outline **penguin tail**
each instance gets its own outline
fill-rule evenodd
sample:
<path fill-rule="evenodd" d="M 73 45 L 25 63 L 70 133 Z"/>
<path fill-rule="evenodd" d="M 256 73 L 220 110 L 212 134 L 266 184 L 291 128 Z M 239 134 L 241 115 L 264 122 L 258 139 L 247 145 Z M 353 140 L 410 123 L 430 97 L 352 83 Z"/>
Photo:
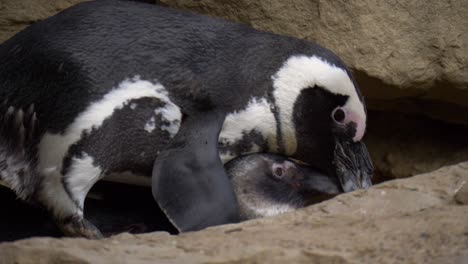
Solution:
<path fill-rule="evenodd" d="M 35 159 L 33 153 L 35 153 L 34 142 L 36 138 L 37 120 L 36 114 L 34 110 L 34 105 L 31 105 L 26 111 L 9 106 L 4 102 L 0 107 L 0 182 L 14 191 L 18 197 L 24 200 L 28 199 L 33 195 L 36 185 L 34 181 L 38 181 L 37 177 L 33 177 L 35 165 Z"/>

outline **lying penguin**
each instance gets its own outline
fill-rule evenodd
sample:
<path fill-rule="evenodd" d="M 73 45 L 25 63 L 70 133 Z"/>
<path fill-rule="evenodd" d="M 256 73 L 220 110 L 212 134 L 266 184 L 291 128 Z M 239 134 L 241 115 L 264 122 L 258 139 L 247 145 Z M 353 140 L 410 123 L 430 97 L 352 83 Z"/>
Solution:
<path fill-rule="evenodd" d="M 84 217 L 84 200 L 91 187 L 100 179 L 119 174 L 130 180 L 150 179 L 155 199 L 180 231 L 196 230 L 209 226 L 240 221 L 236 197 L 223 164 L 238 156 L 258 152 L 274 153 L 299 160 L 339 180 L 342 190 L 349 191 L 370 186 L 373 169 L 368 152 L 362 140 L 366 127 L 366 111 L 363 99 L 350 73 L 342 61 L 330 51 L 308 41 L 258 31 L 247 26 L 159 6 L 130 1 L 100 0 L 81 3 L 49 18 L 32 25 L 0 45 L 0 99 L 6 99 L 14 108 L 23 109 L 34 103 L 39 121 L 37 142 L 33 146 L 34 174 L 32 187 L 37 201 L 48 210 L 67 235 L 93 237 L 100 233 Z"/>
<path fill-rule="evenodd" d="M 337 179 L 321 173 L 308 167 L 299 165 L 282 156 L 264 153 L 258 153 L 238 157 L 228 162 L 225 166 L 234 190 L 239 206 L 241 220 L 247 220 L 262 217 L 272 216 L 298 209 L 310 204 L 330 198 L 341 192 Z M 15 191 L 18 197 L 31 204 L 35 204 L 34 187 L 38 185 L 35 181 L 33 166 L 34 160 L 29 155 L 34 137 L 34 129 L 38 122 L 32 106 L 25 112 L 9 107 L 5 115 L 0 117 L 1 126 L 0 135 L 0 178 L 4 185 Z M 121 223 L 126 221 L 118 220 L 106 210 L 94 208 L 93 225 L 105 226 L 107 234 L 113 234 L 117 232 L 132 231 L 137 233 L 154 231 L 142 219 L 135 216 L 125 225 L 132 229 L 128 229 Z M 33 226 L 25 228 L 18 225 L 19 230 L 9 229 L 7 234 L 0 235 L 0 242 L 4 239 L 32 237 L 36 234 L 45 235 L 57 235 L 47 222 L 41 221 L 34 221 Z M 28 211 L 29 217 L 35 219 L 42 219 L 41 216 L 34 216 L 40 211 Z M 99 192 L 92 195 L 100 197 Z M 118 212 L 117 205 L 114 213 Z"/>
<path fill-rule="evenodd" d="M 304 207 L 308 205 L 328 199 L 342 192 L 339 183 L 337 179 L 328 175 L 319 172 L 309 167 L 299 165 L 279 155 L 260 153 L 237 157 L 229 162 L 225 166 L 235 192 L 239 206 L 241 219 L 245 220 L 276 215 Z"/>

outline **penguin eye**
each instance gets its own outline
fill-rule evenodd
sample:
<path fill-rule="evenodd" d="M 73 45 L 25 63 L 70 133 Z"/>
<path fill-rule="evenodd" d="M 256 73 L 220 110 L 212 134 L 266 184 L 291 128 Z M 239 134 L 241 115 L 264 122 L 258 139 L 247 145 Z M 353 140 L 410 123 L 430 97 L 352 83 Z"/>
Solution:
<path fill-rule="evenodd" d="M 334 121 L 338 123 L 342 123 L 345 119 L 346 118 L 346 114 L 344 110 L 342 108 L 338 107 L 332 111 L 332 117 Z"/>
<path fill-rule="evenodd" d="M 285 172 L 283 168 L 282 169 L 281 165 L 274 165 L 273 168 L 273 175 L 278 178 L 280 178 L 284 176 L 284 172 Z"/>

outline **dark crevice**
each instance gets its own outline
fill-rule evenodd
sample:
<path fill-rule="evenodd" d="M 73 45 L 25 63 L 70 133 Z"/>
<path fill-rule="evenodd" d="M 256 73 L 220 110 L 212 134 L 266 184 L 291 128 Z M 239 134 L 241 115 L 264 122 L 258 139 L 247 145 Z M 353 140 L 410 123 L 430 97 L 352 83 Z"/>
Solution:
<path fill-rule="evenodd" d="M 93 188 L 90 195 L 85 202 L 85 217 L 99 228 L 104 235 L 108 236 L 123 232 L 129 232 L 134 234 L 158 231 L 165 231 L 176 235 L 177 231 L 168 220 L 152 197 L 151 189 L 147 187 L 131 186 L 120 184 L 103 182 L 99 182 Z M 40 236 L 62 237 L 61 233 L 52 220 L 44 210 L 32 206 L 16 198 L 15 194 L 7 188 L 0 186 L 0 199 L 3 213 L 0 219 L 0 242 L 9 241 Z"/>
<path fill-rule="evenodd" d="M 420 114 L 407 114 L 395 112 L 381 111 L 369 110 L 368 128 L 365 140 L 371 154 L 376 169 L 374 183 L 396 178 L 402 178 L 432 171 L 444 166 L 451 165 L 468 160 L 468 126 L 457 124 L 449 123 L 429 118 Z"/>

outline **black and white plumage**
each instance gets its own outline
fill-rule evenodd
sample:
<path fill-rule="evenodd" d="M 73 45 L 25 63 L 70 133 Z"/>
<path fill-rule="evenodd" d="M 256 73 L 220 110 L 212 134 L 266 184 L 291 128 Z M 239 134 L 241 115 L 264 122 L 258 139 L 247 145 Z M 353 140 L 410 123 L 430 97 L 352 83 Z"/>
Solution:
<path fill-rule="evenodd" d="M 59 223 L 67 219 L 79 224 L 83 219 L 84 197 L 95 182 L 106 177 L 128 180 L 129 176 L 143 180 L 151 176 L 154 197 L 176 226 L 182 231 L 199 229 L 207 226 L 238 221 L 238 211 L 235 197 L 222 163 L 242 154 L 265 151 L 285 155 L 307 163 L 325 173 L 338 177 L 345 192 L 369 186 L 373 168 L 362 140 L 366 125 L 366 112 L 362 97 L 348 70 L 337 56 L 320 46 L 298 39 L 257 31 L 247 26 L 158 6 L 126 1 L 101 0 L 82 3 L 27 28 L 0 46 L 0 96 L 18 109 L 34 104 L 40 122 L 34 172 L 39 179 L 35 192 L 38 200 L 50 210 Z"/>
<path fill-rule="evenodd" d="M 301 208 L 333 197 L 342 191 L 336 178 L 323 174 L 311 168 L 299 165 L 285 157 L 277 155 L 264 153 L 254 153 L 235 158 L 224 164 L 238 201 L 241 220 L 247 220 L 256 218 L 273 216 Z M 111 235 L 123 232 L 138 233 L 160 231 L 167 231 L 173 233 L 177 233 L 155 203 L 151 203 L 151 194 L 146 187 L 134 186 L 106 182 L 102 182 L 92 189 L 86 200 L 86 214 L 88 219 L 106 235 Z M 0 199 L 5 213 L 0 220 L 0 242 L 9 241 L 37 236 L 60 236 L 60 232 L 42 210 L 38 210 L 16 199 L 4 188 L 0 187 Z"/>
<path fill-rule="evenodd" d="M 33 172 L 35 165 L 35 160 L 34 155 L 30 155 L 34 152 L 34 145 L 36 138 L 37 117 L 34 111 L 34 105 L 29 106 L 26 111 L 12 107 L 8 107 L 6 101 L 0 107 L 0 180 L 14 191 L 19 198 L 26 200 L 30 198 L 34 195 L 35 187 L 39 185 L 40 178 L 35 176 Z"/>
<path fill-rule="evenodd" d="M 302 166 L 284 157 L 277 155 L 262 153 L 257 153 L 238 157 L 232 160 L 225 165 L 238 201 L 241 218 L 245 220 L 276 215 L 304 207 L 308 205 L 328 199 L 342 192 L 337 178 L 329 175 L 324 174 L 307 166 Z"/>

